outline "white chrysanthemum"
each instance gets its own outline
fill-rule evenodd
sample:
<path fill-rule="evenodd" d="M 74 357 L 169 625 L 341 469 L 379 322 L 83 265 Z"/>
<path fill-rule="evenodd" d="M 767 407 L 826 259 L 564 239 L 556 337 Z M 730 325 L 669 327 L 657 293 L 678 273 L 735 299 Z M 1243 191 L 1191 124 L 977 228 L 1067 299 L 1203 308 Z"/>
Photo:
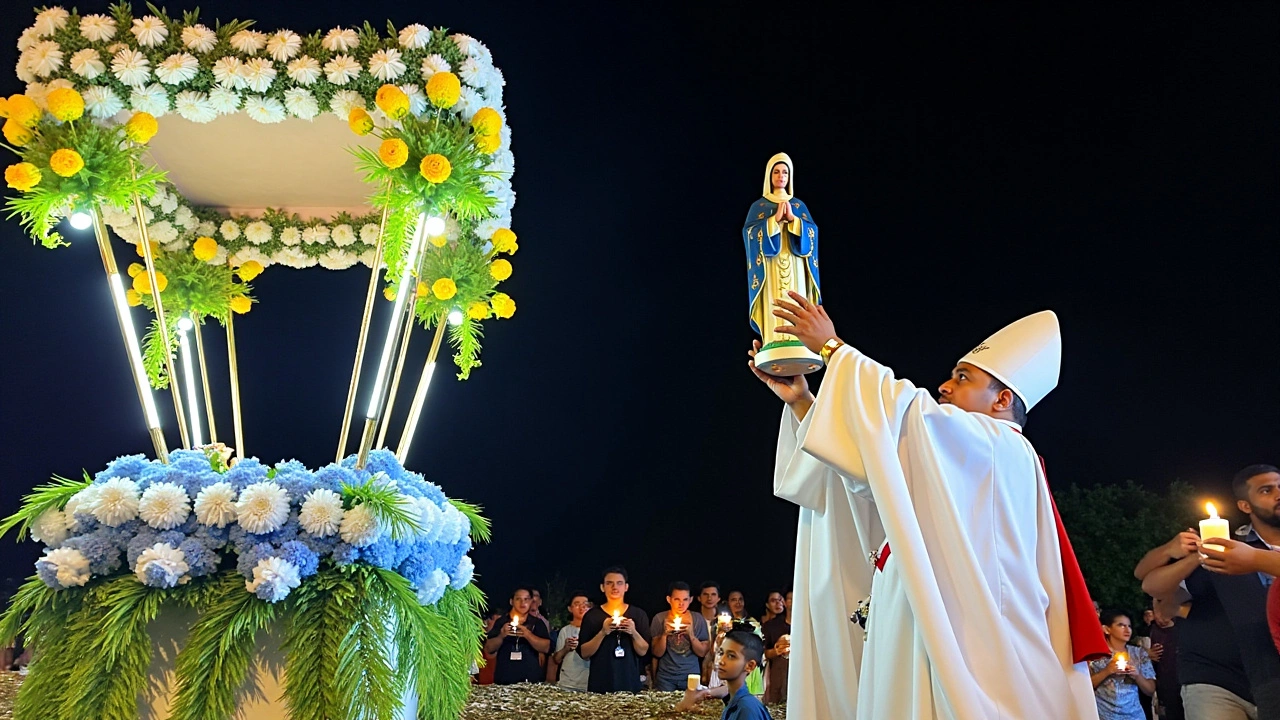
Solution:
<path fill-rule="evenodd" d="M 319 115 L 319 105 L 315 98 L 310 91 L 303 88 L 294 88 L 284 91 L 284 105 L 289 112 L 296 117 L 309 120 Z"/>
<path fill-rule="evenodd" d="M 174 223 L 186 230 L 194 230 L 199 221 L 194 215 L 190 207 L 182 205 L 175 212 L 175 216 Z"/>
<path fill-rule="evenodd" d="M 271 241 L 273 234 L 273 229 L 268 223 L 260 220 L 248 224 L 244 229 L 244 235 L 247 240 L 255 245 L 260 245 Z"/>
<path fill-rule="evenodd" d="M 163 571 L 159 587 L 171 588 L 183 583 L 190 579 L 187 575 L 190 569 L 183 551 L 167 543 L 157 543 L 145 550 L 139 555 L 134 570 L 135 575 L 141 583 L 146 581 L 148 568 L 155 566 Z"/>
<path fill-rule="evenodd" d="M 364 97 L 357 92 L 349 90 L 337 91 L 330 101 L 331 112 L 345 122 L 348 118 L 352 109 L 356 107 L 365 108 L 366 104 Z"/>
<path fill-rule="evenodd" d="M 323 66 L 329 83 L 339 86 L 345 85 L 358 76 L 361 70 L 361 64 L 349 55 L 341 54 L 335 56 Z"/>
<path fill-rule="evenodd" d="M 217 267 L 221 267 L 225 265 L 229 253 L 224 245 L 218 245 L 214 256 L 205 262 L 210 265 Z M 184 247 L 176 248 L 166 247 L 166 251 L 172 251 L 185 249 L 185 243 L 183 243 Z"/>
<path fill-rule="evenodd" d="M 334 270 L 340 270 L 348 268 L 356 264 L 359 259 L 358 255 L 353 254 L 337 248 L 330 250 L 319 257 L 318 260 L 319 265 L 327 269 Z"/>
<path fill-rule="evenodd" d="M 169 32 L 164 22 L 154 15 L 149 15 L 133 20 L 131 32 L 137 40 L 138 44 L 144 47 L 153 47 L 162 43 L 167 39 Z"/>
<path fill-rule="evenodd" d="M 487 82 L 488 68 L 480 61 L 475 58 L 469 58 L 460 65 L 458 74 L 461 81 L 475 88 L 483 87 Z"/>
<path fill-rule="evenodd" d="M 417 597 L 420 604 L 426 606 L 433 605 L 442 598 L 449 584 L 449 576 L 442 570 L 437 568 L 420 583 L 417 588 Z"/>
<path fill-rule="evenodd" d="M 181 35 L 182 42 L 185 47 L 197 53 L 205 54 L 211 51 L 217 44 L 217 36 L 215 32 L 202 24 L 197 24 L 183 29 Z"/>
<path fill-rule="evenodd" d="M 20 53 L 28 49 L 42 38 L 37 32 L 35 27 L 29 27 L 21 33 L 16 45 L 17 49 Z"/>
<path fill-rule="evenodd" d="M 70 548 L 60 548 L 49 551 L 36 563 L 38 567 L 43 564 L 56 568 L 56 579 L 61 587 L 66 588 L 85 585 L 90 578 L 89 560 L 78 550 Z"/>
<path fill-rule="evenodd" d="M 204 220 L 206 221 L 201 221 L 196 229 L 196 234 L 202 236 L 213 236 L 216 231 L 217 233 L 217 226 L 213 221 Z"/>
<path fill-rule="evenodd" d="M 143 207 L 143 222 L 150 224 L 154 219 L 154 211 L 145 205 Z M 129 222 L 134 222 L 135 219 L 131 208 L 127 208 L 125 212 Z"/>
<path fill-rule="evenodd" d="M 51 89 L 43 83 L 37 82 L 30 82 L 27 86 L 23 94 L 30 99 L 41 109 L 47 111 L 47 96 Z"/>
<path fill-rule="evenodd" d="M 451 575 L 450 582 L 450 586 L 456 590 L 460 590 L 470 583 L 474 575 L 474 564 L 469 556 L 465 555 L 460 560 L 457 567 Z"/>
<path fill-rule="evenodd" d="M 259 31 L 247 30 L 242 30 L 231 36 L 230 41 L 231 46 L 238 52 L 248 55 L 253 56 L 266 46 L 267 38 L 265 34 Z"/>
<path fill-rule="evenodd" d="M 238 71 L 247 87 L 255 92 L 262 93 L 267 91 L 277 74 L 271 59 L 265 58 L 252 58 L 248 60 L 240 67 Z"/>
<path fill-rule="evenodd" d="M 346 247 L 356 242 L 356 234 L 351 225 L 343 223 L 333 227 L 330 234 L 333 244 L 338 247 Z"/>
<path fill-rule="evenodd" d="M 380 233 L 380 229 L 378 225 L 373 223 L 365 223 L 360 230 L 360 239 L 363 244 L 372 246 L 376 244 Z"/>
<path fill-rule="evenodd" d="M 490 160 L 486 168 L 491 171 L 509 174 L 514 171 L 514 157 L 510 150 L 499 150 L 490 156 Z"/>
<path fill-rule="evenodd" d="M 241 102 L 241 95 L 233 89 L 224 87 L 216 87 L 209 92 L 209 101 L 214 110 L 220 114 L 231 114 L 235 112 L 240 108 Z"/>
<path fill-rule="evenodd" d="M 139 51 L 129 48 L 124 48 L 115 53 L 112 62 L 112 72 L 123 84 L 131 86 L 139 86 L 145 84 L 151 73 L 149 60 Z"/>
<path fill-rule="evenodd" d="M 226 220 L 221 223 L 219 230 L 225 240 L 233 241 L 240 237 L 241 230 L 238 224 L 232 220 Z"/>
<path fill-rule="evenodd" d="M 150 526 L 162 530 L 168 530 L 176 527 L 185 522 L 190 513 L 190 500 L 184 488 L 172 482 L 161 482 L 150 485 L 143 493 L 139 502 L 138 511 L 139 517 Z"/>
<path fill-rule="evenodd" d="M 331 52 L 344 52 L 353 48 L 358 44 L 358 36 L 354 30 L 335 27 L 328 32 L 322 41 L 322 46 L 327 50 Z"/>
<path fill-rule="evenodd" d="M 382 530 L 376 516 L 366 504 L 358 504 L 345 512 L 340 527 L 340 533 L 342 540 L 356 547 L 365 547 L 374 543 L 381 537 Z"/>
<path fill-rule="evenodd" d="M 74 53 L 70 59 L 70 66 L 73 72 L 87 79 L 92 79 L 105 72 L 105 63 L 101 60 L 99 52 L 92 48 L 85 48 Z"/>
<path fill-rule="evenodd" d="M 114 18 L 100 14 L 91 14 L 81 17 L 79 24 L 80 33 L 86 39 L 92 42 L 106 42 L 111 40 L 115 35 L 117 28 Z"/>
<path fill-rule="evenodd" d="M 19 80 L 24 83 L 32 83 L 37 81 L 37 77 L 31 72 L 27 65 L 27 58 L 25 55 L 20 57 L 15 67 L 15 72 Z"/>
<path fill-rule="evenodd" d="M 459 511 L 452 503 L 446 502 L 442 509 L 442 522 L 443 530 L 439 541 L 447 545 L 458 543 L 468 530 L 469 522 L 464 514 Z"/>
<path fill-rule="evenodd" d="M 431 38 L 432 34 L 430 29 L 420 24 L 415 23 L 407 26 L 401 30 L 398 35 L 399 44 L 406 49 L 419 49 L 427 46 Z"/>
<path fill-rule="evenodd" d="M 329 227 L 322 225 L 317 225 L 304 228 L 302 231 L 302 238 L 303 242 L 309 245 L 314 244 L 327 244 L 329 240 Z"/>
<path fill-rule="evenodd" d="M 430 77 L 439 72 L 448 72 L 452 69 L 450 63 L 442 56 L 438 54 L 432 54 L 423 59 L 421 65 L 421 74 L 424 82 L 430 79 Z"/>
<path fill-rule="evenodd" d="M 463 85 L 460 95 L 460 99 L 453 108 L 465 122 L 469 123 L 474 116 L 481 108 L 486 106 L 484 98 L 474 89 Z"/>
<path fill-rule="evenodd" d="M 399 86 L 409 99 L 411 113 L 415 115 L 421 115 L 428 108 L 428 99 L 423 91 L 415 84 L 407 84 Z"/>
<path fill-rule="evenodd" d="M 401 57 L 401 51 L 394 49 L 382 49 L 374 53 L 369 60 L 369 70 L 372 75 L 383 82 L 391 82 L 403 75 L 407 68 Z"/>
<path fill-rule="evenodd" d="M 27 67 L 39 77 L 47 77 L 63 66 L 64 54 L 57 42 L 49 40 L 39 42 L 23 54 L 27 58 Z"/>
<path fill-rule="evenodd" d="M 199 522 L 208 526 L 222 528 L 236 521 L 237 516 L 236 503 L 236 493 L 234 488 L 230 483 L 223 481 L 205 487 L 198 493 L 194 506 L 194 511 Z"/>
<path fill-rule="evenodd" d="M 92 514 L 101 486 L 96 484 L 92 484 L 73 495 L 64 508 L 69 523 L 74 523 L 74 515 L 77 513 Z"/>
<path fill-rule="evenodd" d="M 265 268 L 271 266 L 274 262 L 271 257 L 263 253 L 257 247 L 245 247 L 236 251 L 229 259 L 229 263 L 234 267 L 236 267 L 252 260 L 257 262 Z"/>
<path fill-rule="evenodd" d="M 148 225 L 149 238 L 153 241 L 165 245 L 173 243 L 178 237 L 178 232 L 167 219 Z"/>
<path fill-rule="evenodd" d="M 273 603 L 284 599 L 292 589 L 298 587 L 301 581 L 298 568 L 292 563 L 280 557 L 270 557 L 259 560 L 253 571 L 254 577 L 252 581 L 246 581 L 246 590 L 259 595 L 259 589 L 263 587 L 268 589 L 266 600 Z"/>
<path fill-rule="evenodd" d="M 271 57 L 277 61 L 284 62 L 294 57 L 300 50 L 302 42 L 298 34 L 290 30 L 278 30 L 269 37 L 266 43 L 266 48 Z"/>
<path fill-rule="evenodd" d="M 170 108 L 168 93 L 163 86 L 157 83 L 153 83 L 148 85 L 136 88 L 131 92 L 129 104 L 136 111 L 146 112 L 158 118 L 166 114 Z"/>
<path fill-rule="evenodd" d="M 44 10 L 37 15 L 33 28 L 39 37 L 47 37 L 64 28 L 70 15 L 66 10 L 59 6 L 55 6 Z"/>
<path fill-rule="evenodd" d="M 417 514 L 419 525 L 418 536 L 428 542 L 433 542 L 438 539 L 442 529 L 442 514 L 440 508 L 430 498 L 418 498 L 417 504 L 418 508 Z"/>
<path fill-rule="evenodd" d="M 154 207 L 159 207 L 163 202 L 165 198 L 169 196 L 169 193 L 164 185 L 158 185 L 156 192 L 154 192 L 150 198 L 146 199 L 146 203 Z"/>
<path fill-rule="evenodd" d="M 280 238 L 282 243 L 287 246 L 295 246 L 301 243 L 301 232 L 295 227 L 290 226 L 283 229 L 280 234 Z"/>
<path fill-rule="evenodd" d="M 179 84 L 190 80 L 195 77 L 199 69 L 199 62 L 194 56 L 185 52 L 172 54 L 156 66 L 155 73 L 156 77 L 163 83 L 171 85 Z"/>
<path fill-rule="evenodd" d="M 215 80 L 219 85 L 226 88 L 243 89 L 246 83 L 241 71 L 243 64 L 239 58 L 232 56 L 225 56 L 215 62 L 212 69 Z"/>
<path fill-rule="evenodd" d="M 286 247 L 276 252 L 273 257 L 273 261 L 280 264 L 297 269 L 303 269 L 315 266 L 318 262 L 316 258 L 310 256 L 300 247 Z"/>
<path fill-rule="evenodd" d="M 205 93 L 194 91 L 183 91 L 176 94 L 174 102 L 176 112 L 182 117 L 190 121 L 198 123 L 208 123 L 217 117 L 218 113 Z"/>
<path fill-rule="evenodd" d="M 94 516 L 103 524 L 110 527 L 115 527 L 137 517 L 139 498 L 137 483 L 130 478 L 113 478 L 101 484 L 93 510 Z"/>
<path fill-rule="evenodd" d="M 344 512 L 341 495 L 328 489 L 315 489 L 308 493 L 302 505 L 299 515 L 299 523 L 304 530 L 317 537 L 325 537 L 335 534 L 339 531 Z"/>
<path fill-rule="evenodd" d="M 487 47 L 482 43 L 469 35 L 461 34 L 456 34 L 449 37 L 464 55 L 474 58 L 481 58 L 487 61 L 491 59 L 491 55 Z"/>
<path fill-rule="evenodd" d="M 319 62 L 313 58 L 304 55 L 289 62 L 287 66 L 287 73 L 290 79 L 299 85 L 310 86 L 321 77 L 321 67 Z"/>
<path fill-rule="evenodd" d="M 248 532 L 259 534 L 272 532 L 282 526 L 289 517 L 289 500 L 286 490 L 270 480 L 249 485 L 242 490 L 236 505 L 238 523 Z"/>
<path fill-rule="evenodd" d="M 48 509 L 35 519 L 30 528 L 31 539 L 37 542 L 41 542 L 52 548 L 57 548 L 67 537 L 71 518 L 56 507 Z"/>
<path fill-rule="evenodd" d="M 488 75 L 489 80 L 488 84 L 483 88 L 483 93 L 490 104 L 496 107 L 500 108 L 503 103 L 503 88 L 506 82 L 499 68 L 494 68 Z"/>
<path fill-rule="evenodd" d="M 160 205 L 162 212 L 171 214 L 178 208 L 178 199 L 176 195 L 168 192 L 162 200 Z"/>

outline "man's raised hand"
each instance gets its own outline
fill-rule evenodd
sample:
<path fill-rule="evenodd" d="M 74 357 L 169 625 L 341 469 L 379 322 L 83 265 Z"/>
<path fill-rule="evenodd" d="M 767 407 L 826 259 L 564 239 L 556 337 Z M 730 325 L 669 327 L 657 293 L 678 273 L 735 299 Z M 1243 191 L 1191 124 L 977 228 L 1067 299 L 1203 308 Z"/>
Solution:
<path fill-rule="evenodd" d="M 837 337 L 833 322 L 821 305 L 814 304 L 798 292 L 788 291 L 792 301 L 782 300 L 775 301 L 776 306 L 771 314 L 791 324 L 777 326 L 774 331 L 794 336 L 804 344 L 806 348 L 815 353 L 819 352 L 827 341 Z"/>
<path fill-rule="evenodd" d="M 752 349 L 748 351 L 748 366 L 752 373 L 762 382 L 767 385 L 772 392 L 787 405 L 792 405 L 802 401 L 811 401 L 812 397 L 804 375 L 798 375 L 790 377 L 776 377 L 762 371 L 755 366 L 754 359 L 762 344 L 757 340 L 752 343 Z"/>

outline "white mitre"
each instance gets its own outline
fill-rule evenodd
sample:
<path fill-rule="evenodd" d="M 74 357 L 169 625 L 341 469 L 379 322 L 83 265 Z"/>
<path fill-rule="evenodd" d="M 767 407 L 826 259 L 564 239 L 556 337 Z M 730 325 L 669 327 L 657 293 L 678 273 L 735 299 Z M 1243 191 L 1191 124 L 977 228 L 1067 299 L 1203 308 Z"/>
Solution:
<path fill-rule="evenodd" d="M 1052 311 L 1042 311 L 1013 322 L 988 338 L 960 360 L 986 371 L 1009 387 L 1024 403 L 1028 411 L 1057 386 L 1060 372 L 1062 343 L 1058 318 Z"/>

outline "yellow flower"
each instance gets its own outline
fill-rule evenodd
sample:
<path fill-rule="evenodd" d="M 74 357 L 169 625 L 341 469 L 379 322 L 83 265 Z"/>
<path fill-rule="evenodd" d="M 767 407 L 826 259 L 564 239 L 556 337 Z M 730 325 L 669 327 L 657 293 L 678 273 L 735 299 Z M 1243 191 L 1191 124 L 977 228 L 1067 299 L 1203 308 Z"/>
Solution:
<path fill-rule="evenodd" d="M 431 76 L 427 83 L 426 92 L 428 98 L 433 105 L 440 108 L 450 108 L 459 101 L 461 89 L 460 82 L 457 76 L 450 72 L 439 72 Z"/>
<path fill-rule="evenodd" d="M 247 282 L 251 281 L 262 273 L 264 269 L 260 262 L 253 260 L 249 260 L 239 266 L 237 273 L 241 280 Z"/>
<path fill-rule="evenodd" d="M 497 253 L 515 254 L 518 249 L 517 237 L 515 233 L 509 229 L 505 228 L 498 228 L 490 239 L 493 245 L 493 250 Z"/>
<path fill-rule="evenodd" d="M 493 311 L 496 317 L 503 319 L 508 319 L 512 317 L 516 310 L 516 305 L 513 299 L 505 293 L 495 293 L 491 299 Z"/>
<path fill-rule="evenodd" d="M 159 252 L 160 248 L 158 243 L 154 241 L 150 242 L 151 253 L 154 258 Z M 139 257 L 146 257 L 141 242 L 135 243 L 135 251 Z"/>
<path fill-rule="evenodd" d="M 144 272 L 137 275 L 133 278 L 133 289 L 143 295 L 148 295 L 152 294 L 152 290 L 148 274 Z M 161 272 L 157 271 L 156 274 L 157 285 L 161 294 L 167 289 L 167 277 Z"/>
<path fill-rule="evenodd" d="M 448 239 L 446 235 L 441 235 L 428 238 L 429 242 L 434 246 L 438 248 L 442 248 L 448 243 Z"/>
<path fill-rule="evenodd" d="M 420 164 L 420 172 L 423 177 L 433 184 L 437 184 L 445 182 L 449 177 L 451 173 L 451 165 L 449 161 L 445 156 L 438 154 L 431 154 L 424 157 Z"/>
<path fill-rule="evenodd" d="M 476 320 L 481 320 L 486 318 L 489 314 L 489 306 L 483 301 L 472 302 L 468 307 L 467 313 L 470 318 Z"/>
<path fill-rule="evenodd" d="M 193 253 L 196 258 L 203 262 L 207 262 L 217 256 L 218 244 L 212 237 L 199 237 L 195 242 L 193 246 Z"/>
<path fill-rule="evenodd" d="M 23 147 L 33 139 L 33 133 L 26 127 L 11 117 L 5 121 L 2 130 L 5 139 L 11 144 L 17 147 Z"/>
<path fill-rule="evenodd" d="M 33 128 L 39 122 L 41 115 L 41 110 L 30 97 L 20 94 L 10 95 L 6 105 L 9 119 L 26 128 Z"/>
<path fill-rule="evenodd" d="M 7 167 L 5 171 L 5 179 L 8 187 L 24 192 L 29 190 L 38 185 L 42 178 L 40 170 L 34 165 L 30 163 L 22 162 Z"/>
<path fill-rule="evenodd" d="M 471 125 L 474 131 L 481 135 L 497 135 L 501 129 L 502 121 L 500 114 L 492 108 L 488 107 L 484 107 L 477 111 L 471 121 Z"/>
<path fill-rule="evenodd" d="M 8 99 L 0 95 L 0 118 L 8 118 L 9 114 Z"/>
<path fill-rule="evenodd" d="M 130 288 L 126 290 L 126 302 L 131 307 L 141 306 L 142 300 L 141 294 L 136 290 Z"/>
<path fill-rule="evenodd" d="M 403 118 L 410 113 L 410 98 L 398 87 L 391 84 L 383 84 L 376 93 L 375 103 L 384 113 L 393 119 L 398 120 Z"/>
<path fill-rule="evenodd" d="M 235 295 L 230 300 L 230 309 L 237 314 L 247 314 L 251 309 L 253 301 L 244 295 Z"/>
<path fill-rule="evenodd" d="M 130 278 L 136 278 L 140 274 L 145 272 L 145 268 L 142 264 L 136 263 L 131 263 L 126 270 Z"/>
<path fill-rule="evenodd" d="M 349 127 L 353 132 L 359 136 L 364 136 L 369 134 L 374 128 L 374 123 L 372 118 L 364 108 L 356 107 L 351 109 L 348 120 Z"/>
<path fill-rule="evenodd" d="M 500 136 L 496 135 L 475 135 L 474 140 L 477 149 L 483 154 L 490 155 L 497 151 L 501 142 Z"/>
<path fill-rule="evenodd" d="M 49 159 L 49 163 L 52 170 L 57 174 L 63 177 L 70 177 L 81 171 L 84 167 L 83 159 L 77 151 L 71 149 L 63 148 L 54 152 Z"/>
<path fill-rule="evenodd" d="M 147 144 L 158 131 L 158 122 L 154 116 L 145 112 L 137 112 L 127 121 L 124 127 L 126 136 L 137 144 Z"/>
<path fill-rule="evenodd" d="M 393 287 L 389 286 L 384 289 L 383 293 L 386 300 L 390 301 L 394 301 L 396 297 L 396 293 Z"/>
<path fill-rule="evenodd" d="M 512 265 L 508 260 L 502 259 L 496 259 L 491 264 L 489 269 L 492 277 L 498 281 L 503 281 L 509 278 L 512 273 Z"/>
<path fill-rule="evenodd" d="M 416 290 L 416 298 L 423 298 L 431 296 L 431 289 L 426 282 L 420 282 L 417 283 Z"/>
<path fill-rule="evenodd" d="M 440 278 L 433 283 L 431 288 L 432 292 L 438 299 L 446 301 L 454 297 L 457 291 L 456 285 L 452 279 L 448 278 Z"/>
<path fill-rule="evenodd" d="M 77 120 L 82 117 L 85 107 L 83 97 L 75 90 L 71 88 L 60 87 L 50 92 L 47 96 L 46 101 L 50 112 L 57 120 L 65 122 Z"/>
<path fill-rule="evenodd" d="M 403 140 L 396 138 L 391 138 L 383 141 L 379 149 L 379 156 L 383 163 L 389 168 L 394 169 L 403 166 L 407 160 L 408 156 L 408 148 L 406 144 Z"/>

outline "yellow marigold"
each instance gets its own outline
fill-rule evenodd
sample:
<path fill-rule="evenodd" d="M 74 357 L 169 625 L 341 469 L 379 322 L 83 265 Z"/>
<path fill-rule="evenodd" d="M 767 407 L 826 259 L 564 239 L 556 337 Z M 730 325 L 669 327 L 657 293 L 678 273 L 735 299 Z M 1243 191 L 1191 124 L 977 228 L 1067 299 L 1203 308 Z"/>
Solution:
<path fill-rule="evenodd" d="M 389 168 L 394 169 L 403 166 L 407 160 L 409 151 L 407 145 L 403 140 L 396 138 L 391 138 L 383 141 L 380 146 L 379 151 L 379 156 L 382 162 Z"/>
<path fill-rule="evenodd" d="M 474 142 L 478 150 L 483 154 L 490 155 L 497 151 L 501 142 L 500 136 L 496 135 L 481 135 L 474 136 Z"/>
<path fill-rule="evenodd" d="M 158 123 L 155 117 L 149 113 L 140 111 L 135 113 L 125 124 L 124 128 L 126 136 L 135 143 L 142 144 L 148 143 L 158 131 Z"/>
<path fill-rule="evenodd" d="M 248 282 L 261 275 L 264 269 L 260 262 L 254 260 L 249 260 L 239 266 L 237 273 L 241 280 Z"/>
<path fill-rule="evenodd" d="M 23 147 L 33 139 L 33 133 L 26 127 L 12 118 L 8 118 L 4 123 L 2 130 L 4 136 L 7 142 L 17 147 Z"/>
<path fill-rule="evenodd" d="M 83 98 L 77 91 L 71 88 L 60 87 L 50 92 L 47 96 L 46 100 L 50 113 L 59 121 L 72 121 L 80 119 L 84 113 L 85 105 Z"/>
<path fill-rule="evenodd" d="M 443 301 L 447 301 L 455 296 L 457 291 L 456 285 L 452 279 L 448 278 L 440 278 L 433 283 L 431 289 L 433 294 L 439 299 Z"/>
<path fill-rule="evenodd" d="M 32 163 L 21 162 L 7 167 L 5 171 L 5 179 L 8 187 L 25 192 L 38 185 L 42 178 L 40 170 Z"/>
<path fill-rule="evenodd" d="M 126 289 L 126 302 L 131 307 L 135 307 L 141 305 L 142 301 L 142 297 L 140 293 L 132 288 Z"/>
<path fill-rule="evenodd" d="M 476 133 L 483 135 L 497 135 L 501 129 L 502 123 L 501 115 L 497 111 L 490 107 L 484 107 L 476 112 L 471 121 L 471 126 Z"/>
<path fill-rule="evenodd" d="M 468 307 L 467 313 L 470 318 L 476 320 L 481 320 L 486 318 L 489 314 L 489 306 L 483 301 L 472 302 Z"/>
<path fill-rule="evenodd" d="M 145 272 L 145 267 L 139 263 L 131 263 L 126 270 L 130 278 L 136 278 L 140 274 Z"/>
<path fill-rule="evenodd" d="M 423 298 L 431 296 L 431 287 L 425 282 L 421 281 L 417 283 L 416 290 L 416 298 Z"/>
<path fill-rule="evenodd" d="M 498 228 L 491 237 L 491 241 L 495 252 L 500 253 L 515 254 L 518 249 L 517 237 L 515 233 L 509 229 L 505 228 Z"/>
<path fill-rule="evenodd" d="M 0 118 L 8 118 L 9 116 L 8 98 L 0 96 Z"/>
<path fill-rule="evenodd" d="M 30 97 L 20 94 L 10 95 L 6 105 L 9 119 L 26 128 L 32 128 L 39 122 L 42 113 L 40 109 Z"/>
<path fill-rule="evenodd" d="M 77 151 L 65 147 L 54 152 L 49 159 L 49 164 L 52 170 L 57 174 L 63 177 L 70 177 L 81 171 L 84 167 L 83 159 Z"/>
<path fill-rule="evenodd" d="M 495 316 L 502 319 L 508 319 L 512 317 L 516 310 L 516 305 L 513 299 L 505 293 L 495 293 L 491 299 L 491 303 Z"/>
<path fill-rule="evenodd" d="M 396 297 L 396 293 L 393 287 L 389 286 L 384 289 L 383 293 L 386 300 L 390 301 L 394 301 Z"/>
<path fill-rule="evenodd" d="M 375 103 L 384 113 L 393 119 L 400 120 L 410 113 L 410 98 L 398 87 L 391 84 L 383 84 L 376 93 Z"/>
<path fill-rule="evenodd" d="M 424 157 L 420 164 L 420 172 L 422 176 L 430 182 L 436 184 L 445 182 L 449 177 L 451 173 L 451 165 L 449 161 L 445 156 L 438 154 L 431 154 Z"/>
<path fill-rule="evenodd" d="M 152 290 L 148 274 L 143 272 L 133 278 L 133 289 L 143 295 L 148 295 L 152 294 Z M 157 285 L 161 294 L 167 289 L 167 277 L 161 272 L 157 271 L 156 274 Z"/>
<path fill-rule="evenodd" d="M 138 257 L 146 257 L 141 242 L 135 243 L 135 251 Z M 158 243 L 152 241 L 150 243 L 151 253 L 154 258 L 159 252 L 160 248 Z"/>
<path fill-rule="evenodd" d="M 199 237 L 195 242 L 193 246 L 193 255 L 199 260 L 203 262 L 207 262 L 217 256 L 218 246 L 217 242 L 211 237 Z"/>
<path fill-rule="evenodd" d="M 491 276 L 498 281 L 503 281 L 509 278 L 512 273 L 512 265 L 507 259 L 495 259 L 491 264 L 489 268 Z"/>
<path fill-rule="evenodd" d="M 351 109 L 348 120 L 349 127 L 353 132 L 359 136 L 364 136 L 369 134 L 374 128 L 374 123 L 372 118 L 364 108 L 356 107 Z"/>
<path fill-rule="evenodd" d="M 253 300 L 243 295 L 235 295 L 230 300 L 230 309 L 237 314 L 247 314 L 251 309 Z"/>
<path fill-rule="evenodd" d="M 450 72 L 438 72 L 431 76 L 426 85 L 426 94 L 433 105 L 440 108 L 449 108 L 454 106 L 460 98 L 461 87 L 459 79 L 456 75 Z"/>
<path fill-rule="evenodd" d="M 448 237 L 442 234 L 437 236 L 429 237 L 428 240 L 434 246 L 438 248 L 444 247 L 448 242 Z"/>

